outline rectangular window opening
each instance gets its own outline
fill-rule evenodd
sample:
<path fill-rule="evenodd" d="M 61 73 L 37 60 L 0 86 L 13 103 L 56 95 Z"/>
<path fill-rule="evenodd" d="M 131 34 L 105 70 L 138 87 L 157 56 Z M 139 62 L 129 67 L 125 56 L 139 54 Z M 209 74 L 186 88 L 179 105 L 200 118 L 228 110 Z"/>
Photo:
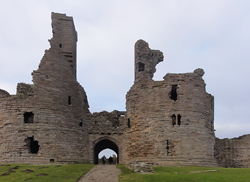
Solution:
<path fill-rule="evenodd" d="M 31 112 L 26 112 L 23 114 L 24 118 L 24 123 L 33 123 L 34 121 L 34 114 Z"/>
<path fill-rule="evenodd" d="M 175 101 L 177 100 L 177 85 L 172 85 L 172 88 L 170 94 L 170 98 Z"/>
<path fill-rule="evenodd" d="M 145 69 L 145 64 L 140 62 L 139 63 L 139 72 L 146 70 Z"/>

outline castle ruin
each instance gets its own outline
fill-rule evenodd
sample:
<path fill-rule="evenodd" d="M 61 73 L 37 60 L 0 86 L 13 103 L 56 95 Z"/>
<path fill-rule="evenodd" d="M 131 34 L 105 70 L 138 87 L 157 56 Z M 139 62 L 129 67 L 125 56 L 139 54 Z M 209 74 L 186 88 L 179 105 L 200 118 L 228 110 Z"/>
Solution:
<path fill-rule="evenodd" d="M 52 26 L 53 36 L 50 42 L 50 49 L 46 50 L 37 70 L 33 72 L 33 84 L 18 83 L 16 95 L 10 95 L 7 91 L 0 89 L 0 163 L 27 163 L 38 164 L 61 163 L 98 163 L 98 154 L 104 149 L 109 148 L 116 152 L 118 163 L 126 163 L 134 161 L 141 161 L 162 166 L 211 166 L 234 167 L 250 167 L 250 134 L 232 139 L 219 139 L 215 137 L 214 128 L 214 97 L 206 92 L 205 83 L 202 78 L 204 71 L 198 67 L 193 73 L 173 74 L 167 73 L 162 81 L 153 81 L 156 65 L 163 60 L 163 52 L 150 49 L 148 43 L 142 40 L 138 40 L 135 45 L 135 80 L 133 85 L 127 93 L 126 98 L 126 111 L 121 111 L 90 113 L 87 97 L 83 87 L 76 81 L 76 68 L 77 64 L 76 55 L 77 34 L 72 17 L 68 17 L 64 14 L 52 13 Z"/>

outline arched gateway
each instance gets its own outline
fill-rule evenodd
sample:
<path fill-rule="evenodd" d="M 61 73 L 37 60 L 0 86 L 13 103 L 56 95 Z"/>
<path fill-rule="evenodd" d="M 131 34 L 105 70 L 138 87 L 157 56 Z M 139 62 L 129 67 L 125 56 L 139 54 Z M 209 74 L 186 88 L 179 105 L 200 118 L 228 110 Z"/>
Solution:
<path fill-rule="evenodd" d="M 93 162 L 94 160 L 94 164 L 98 164 L 98 154 L 103 150 L 108 148 L 114 151 L 115 153 L 116 151 L 117 157 L 117 163 L 119 163 L 119 149 L 116 143 L 111 140 L 107 138 L 104 138 L 96 142 L 96 144 L 94 146 L 94 154 L 93 158 L 94 156 Z"/>

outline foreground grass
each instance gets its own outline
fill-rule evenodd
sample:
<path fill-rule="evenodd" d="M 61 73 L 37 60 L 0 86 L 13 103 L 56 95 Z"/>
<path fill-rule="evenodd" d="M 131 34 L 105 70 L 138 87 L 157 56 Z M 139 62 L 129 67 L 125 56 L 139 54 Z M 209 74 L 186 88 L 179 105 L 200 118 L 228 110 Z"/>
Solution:
<path fill-rule="evenodd" d="M 7 182 L 20 182 L 24 181 L 33 182 L 52 182 L 56 181 L 61 182 L 73 182 L 77 181 L 80 177 L 94 166 L 93 164 L 80 164 L 58 165 L 35 165 L 15 164 L 11 164 L 9 165 L 0 165 L 0 181 Z"/>
<path fill-rule="evenodd" d="M 153 174 L 143 174 L 135 173 L 129 170 L 123 165 L 117 165 L 118 168 L 121 169 L 122 174 L 119 176 L 120 182 L 250 182 L 250 168 L 220 168 L 200 167 L 155 167 L 154 170 L 155 170 Z"/>

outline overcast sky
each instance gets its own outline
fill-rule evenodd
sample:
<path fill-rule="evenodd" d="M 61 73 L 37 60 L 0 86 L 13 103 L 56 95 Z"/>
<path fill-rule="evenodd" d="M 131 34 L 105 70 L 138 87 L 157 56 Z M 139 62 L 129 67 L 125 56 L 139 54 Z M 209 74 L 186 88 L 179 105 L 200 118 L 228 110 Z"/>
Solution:
<path fill-rule="evenodd" d="M 15 95 L 17 82 L 32 83 L 31 72 L 37 69 L 45 50 L 50 48 L 48 41 L 52 36 L 51 21 L 51 12 L 65 13 L 73 17 L 78 36 L 78 56 L 77 79 L 84 88 L 87 94 L 91 112 L 119 110 L 125 110 L 125 95 L 132 85 L 134 80 L 134 44 L 139 39 L 143 39 L 149 43 L 150 48 L 161 50 L 164 55 L 164 62 L 158 64 L 154 80 L 162 80 L 165 73 L 179 73 L 192 72 L 197 68 L 203 68 L 205 72 L 204 79 L 206 83 L 206 90 L 215 97 L 215 121 L 216 136 L 220 138 L 231 138 L 250 133 L 250 120 L 248 116 L 250 111 L 250 84 L 249 80 L 250 54 L 250 0 L 244 0 L 145 0 L 52 0 L 45 0 L 41 1 L 27 0 L 20 1 L 12 0 L 0 0 L 0 20 L 1 24 L 0 33 L 0 88 L 6 90 Z"/>

